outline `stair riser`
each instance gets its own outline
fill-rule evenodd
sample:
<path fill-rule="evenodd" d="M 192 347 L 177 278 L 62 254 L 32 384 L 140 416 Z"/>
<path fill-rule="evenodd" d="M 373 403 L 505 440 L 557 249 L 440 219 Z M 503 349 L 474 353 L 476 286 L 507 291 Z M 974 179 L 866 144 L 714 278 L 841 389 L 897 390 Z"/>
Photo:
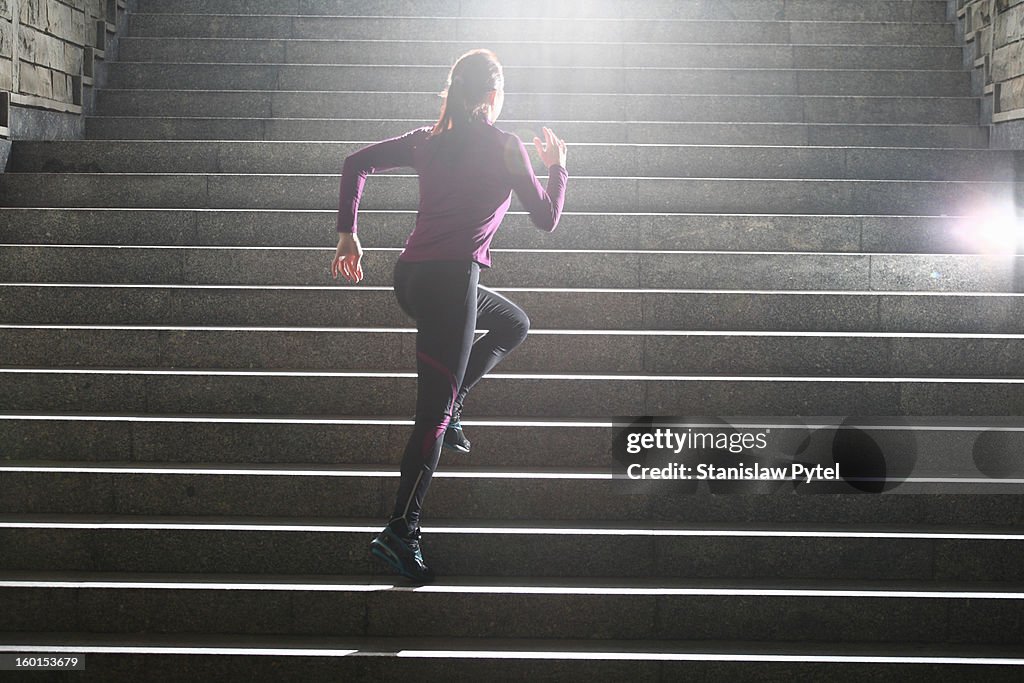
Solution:
<path fill-rule="evenodd" d="M 476 416 L 573 417 L 628 415 L 742 414 L 753 415 L 1017 415 L 1024 406 L 1024 385 L 973 382 L 847 381 L 840 379 L 809 381 L 753 379 L 619 380 L 595 379 L 519 379 L 486 377 L 472 392 Z M 9 393 L 0 398 L 0 410 L 204 414 L 271 414 L 336 416 L 410 415 L 414 412 L 415 378 L 325 376 L 126 374 L 4 372 Z"/>
<path fill-rule="evenodd" d="M 432 567 L 442 576 L 548 577 L 781 578 L 947 581 L 1021 581 L 1024 545 L 1020 542 L 965 540 L 818 538 L 793 538 L 605 536 L 542 534 L 452 534 L 425 526 L 424 551 Z M 390 576 L 387 568 L 367 552 L 373 533 L 161 530 L 1 529 L 0 538 L 9 550 L 0 561 L 2 570 L 290 574 L 373 575 Z"/>
<path fill-rule="evenodd" d="M 978 124 L 979 100 L 971 97 L 944 98 L 705 95 L 664 95 L 562 94 L 554 95 L 510 93 L 501 112 L 504 119 L 567 120 L 755 122 L 951 124 Z M 108 115 L 253 117 L 264 118 L 304 118 L 312 115 L 329 118 L 380 118 L 382 111 L 395 118 L 420 120 L 425 125 L 437 119 L 442 100 L 433 92 L 409 93 L 180 91 L 105 89 L 97 91 L 97 112 Z"/>
<path fill-rule="evenodd" d="M 489 45 L 507 69 L 526 66 L 633 67 L 654 67 L 797 68 L 958 70 L 962 68 L 962 51 L 955 46 L 851 46 L 762 44 L 542 43 L 504 43 L 491 41 Z M 119 44 L 119 59 L 128 62 L 323 64 L 416 64 L 451 65 L 462 54 L 479 46 L 474 42 L 381 41 L 319 41 L 256 39 L 233 40 L 139 38 L 124 37 Z"/>
<path fill-rule="evenodd" d="M 878 179 L 1012 181 L 1024 155 L 1002 150 L 877 149 L 685 146 L 665 145 L 605 145 L 589 143 L 571 149 L 571 173 L 579 176 L 733 178 Z M 345 158 L 373 141 L 298 143 L 213 142 L 198 147 L 194 142 L 130 142 L 78 141 L 74 142 L 25 142 L 13 147 L 7 172 L 177 173 L 338 173 Z M 534 136 L 541 131 L 523 130 L 520 139 L 532 150 Z M 534 172 L 544 174 L 546 170 L 536 154 L 531 152 Z"/>
<path fill-rule="evenodd" d="M 1021 297 L 809 294 L 702 292 L 689 293 L 533 292 L 504 290 L 505 294 L 526 310 L 535 328 L 590 329 L 743 330 L 1024 333 L 1024 302 Z M 329 284 L 325 290 L 296 290 L 81 287 L 41 287 L 28 285 L 0 287 L 0 308 L 4 323 L 236 325 L 275 325 L 383 327 L 410 325 L 410 320 L 397 305 L 393 292 L 355 288 L 336 291 Z"/>
<path fill-rule="evenodd" d="M 505 76 L 507 87 L 513 92 L 574 93 L 655 94 L 804 95 L 961 96 L 969 92 L 969 73 L 962 71 L 871 71 L 696 69 L 581 69 L 538 67 L 507 68 Z M 449 67 L 266 65 L 113 63 L 109 67 L 108 88 L 192 89 L 199 90 L 341 91 L 422 92 L 442 89 Z"/>
<path fill-rule="evenodd" d="M 806 252 L 967 253 L 994 249 L 997 241 L 971 238 L 960 217 L 711 215 L 689 214 L 668 215 L 563 213 L 556 230 L 552 234 L 537 230 L 524 213 L 508 213 L 492 243 L 493 249 L 569 249 L 773 251 Z M 84 244 L 238 246 L 301 246 L 321 248 L 335 243 L 336 212 L 227 211 L 150 210 L 30 209 L 0 209 L 0 229 L 7 244 Z M 365 212 L 359 214 L 359 234 L 363 248 L 402 248 L 416 217 L 410 212 Z"/>
<path fill-rule="evenodd" d="M 629 481 L 445 476 L 443 463 L 430 488 L 424 507 L 425 520 L 498 520 L 532 522 L 587 520 L 619 521 L 641 526 L 646 522 L 726 523 L 783 522 L 826 524 L 899 524 L 901 529 L 914 524 L 980 524 L 1014 526 L 1024 521 L 1021 495 L 996 495 L 966 484 L 944 486 L 946 493 L 913 493 L 923 486 L 905 481 L 885 494 L 861 493 L 846 481 L 803 484 L 794 493 L 792 483 L 781 481 Z M 5 472 L 0 485 L 0 511 L 9 514 L 228 515 L 387 518 L 393 510 L 398 483 L 397 465 L 391 465 L 392 477 L 367 476 L 85 473 L 81 472 Z M 812 493 L 807 490 L 838 490 L 846 493 Z"/>
<path fill-rule="evenodd" d="M 6 444 L 2 459 L 32 463 L 56 460 L 72 462 L 209 464 L 211 452 L 216 452 L 218 462 L 250 465 L 256 463 L 279 464 L 362 465 L 394 470 L 410 436 L 412 416 L 372 423 L 351 424 L 295 423 L 166 420 L 146 421 L 130 419 L 102 420 L 85 416 L 75 419 L 0 419 L 0 431 Z M 866 433 L 888 457 L 890 481 L 903 482 L 906 477 L 1020 477 L 1021 433 L 980 428 L 889 431 L 865 427 Z M 609 467 L 610 427 L 541 425 L 537 426 L 477 424 L 474 405 L 470 404 L 465 425 L 473 446 L 473 454 L 467 457 L 446 449 L 442 469 L 450 465 L 514 469 L 550 468 L 564 466 L 599 469 Z M 825 421 L 807 421 L 812 424 L 803 430 L 772 427 L 772 452 L 786 458 L 798 452 L 808 462 L 844 462 L 842 439 L 836 447 L 837 428 Z M 727 422 L 745 428 L 761 423 L 755 418 L 732 418 Z M 940 427 L 938 418 L 928 418 L 924 423 Z M 872 419 L 864 418 L 852 424 L 873 425 Z M 799 450 L 809 437 L 807 450 Z"/>
<path fill-rule="evenodd" d="M 574 121 L 544 122 L 516 122 L 501 118 L 498 127 L 529 138 L 544 125 L 551 125 L 568 143 L 578 140 L 593 142 L 663 144 L 861 146 L 984 148 L 988 147 L 988 128 L 976 126 L 914 125 L 890 126 L 883 124 L 858 125 L 781 123 L 769 124 L 743 123 L 631 123 Z M 86 135 L 88 139 L 135 140 L 233 140 L 316 141 L 353 140 L 374 141 L 398 135 L 418 125 L 431 124 L 427 119 L 386 121 L 374 120 L 308 119 L 232 119 L 112 117 L 86 117 Z"/>
<path fill-rule="evenodd" d="M 1024 183 L 956 181 L 838 180 L 620 178 L 576 177 L 567 192 L 564 205 L 565 211 L 614 212 L 772 213 L 878 215 L 960 215 L 972 206 L 1002 205 L 1016 193 L 1024 195 Z M 38 207 L 212 208 L 337 209 L 339 175 L 153 174 L 19 174 L 0 174 L 0 205 Z M 417 180 L 413 175 L 379 175 L 361 199 L 360 208 L 374 210 L 415 210 L 419 202 Z M 513 198 L 512 210 L 523 210 L 517 198 Z"/>
<path fill-rule="evenodd" d="M 548 372 L 688 374 L 748 374 L 878 376 L 957 376 L 1014 377 L 1024 375 L 1024 339 L 940 339 L 900 338 L 564 335 L 533 334 L 500 365 L 505 372 Z M 30 367 L 130 367 L 231 368 L 415 371 L 415 333 L 329 333 L 313 332 L 0 329 L 0 346 L 6 349 L 4 365 Z"/>
<path fill-rule="evenodd" d="M 513 7 L 484 0 L 429 0 L 412 3 L 395 0 L 375 0 L 357 3 L 345 0 L 222 0 L 213 4 L 199 0 L 143 0 L 137 10 L 142 13 L 157 13 L 325 15 L 363 16 L 520 17 L 575 18 L 580 16 L 611 19 L 641 17 L 656 19 L 697 19 L 821 20 L 844 21 L 944 21 L 946 13 L 945 2 L 941 0 L 920 0 L 914 3 L 898 0 L 863 0 L 854 4 L 837 0 L 713 0 L 689 0 L 682 2 L 660 0 L 638 4 L 616 0 L 575 0 L 553 3 L 542 0 L 521 0 Z"/>
<path fill-rule="evenodd" d="M 649 288 L 886 291 L 979 291 L 1010 292 L 1024 290 L 1024 259 L 1001 256 L 935 255 L 871 255 L 700 253 L 539 253 L 494 251 L 491 262 L 502 267 L 489 274 L 485 283 L 497 287 Z M 0 264 L 11 282 L 304 285 L 328 285 L 345 281 L 331 275 L 332 249 L 262 250 L 164 248 L 16 247 L 0 247 Z M 398 250 L 367 251 L 363 257 L 368 273 L 364 286 L 391 286 Z"/>
<path fill-rule="evenodd" d="M 565 21 L 539 22 L 535 19 L 502 19 L 395 18 L 252 16 L 154 15 L 130 14 L 127 34 L 135 37 L 236 38 L 271 38 L 357 40 L 372 36 L 389 40 L 418 40 L 474 42 L 478 45 L 508 41 L 565 42 L 568 38 L 575 42 L 698 42 L 740 44 L 762 43 L 785 44 L 869 44 L 946 46 L 955 45 L 954 26 L 949 23 L 910 23 L 888 16 L 875 23 L 851 23 L 842 21 L 770 20 L 725 21 L 696 19 L 683 21 L 645 20 L 573 20 L 570 27 Z"/>
<path fill-rule="evenodd" d="M 196 624 L 209 624 L 210 631 L 253 634 L 416 637 L 424 635 L 476 638 L 713 639 L 830 641 L 851 640 L 887 644 L 891 641 L 943 641 L 1020 644 L 1024 638 L 1016 627 L 1021 601 L 1007 600 L 788 596 L 482 595 L 447 594 L 442 596 L 410 591 L 345 592 L 329 591 L 104 589 L 5 589 L 0 590 L 0 606 L 9 616 L 10 629 L 30 631 L 102 631 L 162 633 L 196 630 Z"/>

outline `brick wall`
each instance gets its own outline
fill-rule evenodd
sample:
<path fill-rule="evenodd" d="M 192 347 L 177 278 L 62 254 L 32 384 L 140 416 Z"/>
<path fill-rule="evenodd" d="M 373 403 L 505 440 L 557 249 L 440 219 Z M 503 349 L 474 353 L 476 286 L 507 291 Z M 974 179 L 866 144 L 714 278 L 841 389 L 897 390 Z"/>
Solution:
<path fill-rule="evenodd" d="M 998 123 L 1013 120 L 1024 119 L 1024 0 L 957 0 L 957 14 L 961 21 L 965 41 L 971 61 L 982 81 L 982 93 L 991 97 L 991 123 Z"/>
<path fill-rule="evenodd" d="M 124 10 L 125 0 L 0 0 L 0 111 L 0 129 L 7 129 L 10 105 L 73 114 L 83 114 L 83 89 L 92 85 L 95 60 L 102 59 L 109 39 L 116 29 L 119 12 Z"/>

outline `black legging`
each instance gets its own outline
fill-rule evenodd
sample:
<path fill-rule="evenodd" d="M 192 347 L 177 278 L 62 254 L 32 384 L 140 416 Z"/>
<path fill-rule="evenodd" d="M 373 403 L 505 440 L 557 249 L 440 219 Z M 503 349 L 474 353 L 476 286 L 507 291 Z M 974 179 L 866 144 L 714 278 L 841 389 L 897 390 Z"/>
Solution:
<path fill-rule="evenodd" d="M 461 406 L 467 394 L 480 379 L 525 338 L 529 329 L 529 319 L 521 308 L 496 292 L 478 284 L 480 265 L 472 261 L 436 261 L 410 262 L 399 260 L 394 269 L 394 288 L 399 305 L 417 323 L 417 395 L 415 423 L 401 462 L 401 477 L 392 519 L 405 522 L 407 534 L 417 529 L 423 500 L 439 459 L 444 434 L 456 406 Z M 474 343 L 474 332 L 477 326 L 489 331 Z"/>

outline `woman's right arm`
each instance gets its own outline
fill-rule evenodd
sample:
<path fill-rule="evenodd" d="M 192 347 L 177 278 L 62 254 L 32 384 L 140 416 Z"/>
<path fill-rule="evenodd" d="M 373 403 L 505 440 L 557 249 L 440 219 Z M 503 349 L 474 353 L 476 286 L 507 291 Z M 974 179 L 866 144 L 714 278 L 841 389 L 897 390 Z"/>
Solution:
<path fill-rule="evenodd" d="M 336 226 L 339 238 L 336 254 L 331 267 L 334 279 L 341 275 L 350 282 L 357 283 L 362 280 L 363 275 L 361 263 L 362 250 L 357 234 L 356 216 L 367 174 L 399 167 L 413 167 L 413 149 L 430 128 L 420 128 L 381 142 L 367 146 L 347 156 L 343 164 L 340 186 L 338 212 Z"/>
<path fill-rule="evenodd" d="M 535 175 L 525 146 L 517 136 L 511 136 L 509 145 L 516 148 L 509 150 L 509 165 L 512 175 L 512 188 L 537 227 L 548 232 L 553 231 L 557 225 L 563 207 L 568 176 L 565 166 L 566 156 L 565 142 L 556 137 L 551 130 L 545 127 L 544 132 L 546 145 L 542 146 L 538 137 L 533 140 L 542 160 L 548 168 L 549 177 L 546 190 L 540 184 Z"/>
<path fill-rule="evenodd" d="M 367 174 L 403 167 L 413 167 L 413 149 L 422 140 L 429 129 L 419 128 L 408 132 L 402 135 L 367 146 L 347 156 L 343 164 L 340 185 L 338 213 L 336 227 L 338 233 L 356 233 L 357 229 L 356 217 Z"/>

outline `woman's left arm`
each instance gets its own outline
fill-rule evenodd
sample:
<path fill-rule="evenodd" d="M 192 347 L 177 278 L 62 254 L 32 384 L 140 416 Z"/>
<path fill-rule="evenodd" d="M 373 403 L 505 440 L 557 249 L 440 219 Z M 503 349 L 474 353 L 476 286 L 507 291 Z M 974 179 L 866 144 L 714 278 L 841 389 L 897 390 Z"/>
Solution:
<path fill-rule="evenodd" d="M 510 170 L 512 188 L 528 213 L 532 222 L 539 228 L 548 232 L 553 231 L 558 223 L 564 203 L 568 173 L 565 167 L 566 149 L 565 143 L 555 136 L 549 128 L 544 127 L 546 145 L 542 146 L 538 137 L 534 139 L 539 155 L 548 169 L 549 176 L 546 190 L 541 186 L 534 173 L 525 145 L 516 135 L 510 134 L 506 142 L 506 161 Z"/>

